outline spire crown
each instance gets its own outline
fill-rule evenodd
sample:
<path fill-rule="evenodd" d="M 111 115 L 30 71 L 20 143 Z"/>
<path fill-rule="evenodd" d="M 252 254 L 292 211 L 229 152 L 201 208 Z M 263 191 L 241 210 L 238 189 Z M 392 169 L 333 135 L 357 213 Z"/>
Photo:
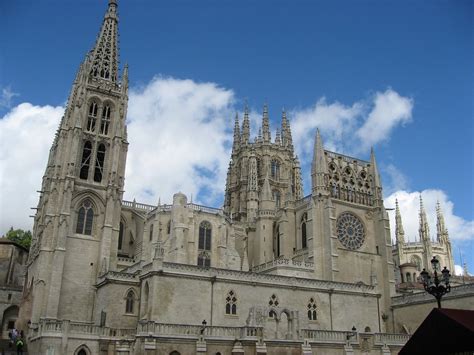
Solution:
<path fill-rule="evenodd" d="M 109 0 L 108 8 L 106 12 L 100 32 L 95 45 L 91 52 L 90 59 L 92 63 L 90 74 L 92 78 L 109 81 L 116 83 L 118 79 L 118 29 L 117 0 Z"/>

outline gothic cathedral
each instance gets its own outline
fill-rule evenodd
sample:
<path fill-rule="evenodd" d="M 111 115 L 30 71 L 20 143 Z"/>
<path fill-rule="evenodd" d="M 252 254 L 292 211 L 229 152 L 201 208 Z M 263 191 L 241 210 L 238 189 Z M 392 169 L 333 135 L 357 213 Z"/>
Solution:
<path fill-rule="evenodd" d="M 175 193 L 172 204 L 149 205 L 122 199 L 128 143 L 126 121 L 128 94 L 128 67 L 119 70 L 117 0 L 110 0 L 95 47 L 86 56 L 77 73 L 68 102 L 50 151 L 35 219 L 26 286 L 29 305 L 21 310 L 30 323 L 29 348 L 33 354 L 272 354 L 285 349 L 288 353 L 315 354 L 325 352 L 351 354 L 362 347 L 362 340 L 385 354 L 395 353 L 404 343 L 389 333 L 399 333 L 391 314 L 391 301 L 396 284 L 416 277 L 421 267 L 428 267 L 430 255 L 438 255 L 452 268 L 452 258 L 449 239 L 439 208 L 438 241 L 432 245 L 426 223 L 422 222 L 421 241 L 415 245 L 405 242 L 400 213 L 397 207 L 396 246 L 392 248 L 389 222 L 382 198 L 382 186 L 373 150 L 369 162 L 326 150 L 318 130 L 315 137 L 311 176 L 311 194 L 303 197 L 302 170 L 294 149 L 289 118 L 282 112 L 281 127 L 272 139 L 268 109 L 264 105 L 261 129 L 255 138 L 251 138 L 248 107 L 244 111 L 243 123 L 236 117 L 223 209 L 191 203 L 183 193 Z"/>

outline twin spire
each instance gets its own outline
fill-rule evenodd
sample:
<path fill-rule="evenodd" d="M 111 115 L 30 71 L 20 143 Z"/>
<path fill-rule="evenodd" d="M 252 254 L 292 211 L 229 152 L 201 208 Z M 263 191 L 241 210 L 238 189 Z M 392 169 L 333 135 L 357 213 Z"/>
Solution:
<path fill-rule="evenodd" d="M 419 233 L 420 241 L 426 243 L 430 243 L 430 232 L 426 212 L 424 207 L 423 200 L 420 193 L 419 226 Z M 443 214 L 440 205 L 439 200 L 436 205 L 437 221 L 437 241 L 441 243 L 445 243 L 449 242 L 448 232 L 446 228 Z M 395 236 L 397 244 L 402 245 L 405 243 L 405 234 L 399 207 L 398 199 L 396 199 L 395 216 Z"/>

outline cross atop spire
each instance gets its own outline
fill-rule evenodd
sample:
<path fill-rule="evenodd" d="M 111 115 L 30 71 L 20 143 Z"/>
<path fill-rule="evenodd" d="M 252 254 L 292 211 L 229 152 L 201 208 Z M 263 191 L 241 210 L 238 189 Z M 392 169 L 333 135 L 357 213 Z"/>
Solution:
<path fill-rule="evenodd" d="M 91 62 L 92 60 L 90 74 L 93 78 L 110 81 L 116 83 L 118 79 L 118 27 L 117 0 L 109 0 L 108 8 L 105 14 L 102 26 L 94 48 L 92 50 L 90 56 Z"/>

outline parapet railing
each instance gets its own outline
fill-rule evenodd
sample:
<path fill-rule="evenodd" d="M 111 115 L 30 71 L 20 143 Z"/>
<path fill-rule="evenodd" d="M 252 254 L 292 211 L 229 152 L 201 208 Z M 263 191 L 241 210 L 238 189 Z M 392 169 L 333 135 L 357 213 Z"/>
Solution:
<path fill-rule="evenodd" d="M 136 333 L 136 328 L 113 328 L 105 327 L 88 323 L 53 320 L 42 319 L 39 323 L 30 325 L 28 337 L 31 339 L 40 336 L 48 335 L 49 336 L 55 335 L 60 336 L 66 334 L 87 334 L 99 337 L 100 338 L 133 338 Z"/>
<path fill-rule="evenodd" d="M 380 345 L 395 345 L 402 346 L 409 340 L 410 336 L 409 334 L 384 333 L 375 333 L 374 336 L 374 340 L 375 344 Z"/>
<path fill-rule="evenodd" d="M 152 321 L 138 323 L 137 336 L 141 335 L 163 337 L 161 336 L 170 337 L 188 337 L 195 338 L 201 335 L 211 338 L 214 337 L 219 338 L 242 339 L 255 338 L 263 334 L 262 327 L 254 326 L 235 327 L 223 326 L 210 326 L 194 325 L 176 324 L 160 323 Z"/>
<path fill-rule="evenodd" d="M 304 339 L 308 339 L 310 341 L 326 343 L 338 343 L 345 344 L 349 338 L 352 341 L 356 341 L 357 334 L 350 331 L 341 331 L 321 330 L 305 329 L 301 329 L 300 333 Z"/>
<path fill-rule="evenodd" d="M 313 270 L 314 266 L 314 264 L 310 262 L 299 261 L 283 258 L 279 258 L 263 264 L 258 265 L 252 268 L 253 273 L 254 272 L 259 272 L 267 270 L 275 267 L 282 266 L 286 266 L 303 269 L 308 270 Z"/>

